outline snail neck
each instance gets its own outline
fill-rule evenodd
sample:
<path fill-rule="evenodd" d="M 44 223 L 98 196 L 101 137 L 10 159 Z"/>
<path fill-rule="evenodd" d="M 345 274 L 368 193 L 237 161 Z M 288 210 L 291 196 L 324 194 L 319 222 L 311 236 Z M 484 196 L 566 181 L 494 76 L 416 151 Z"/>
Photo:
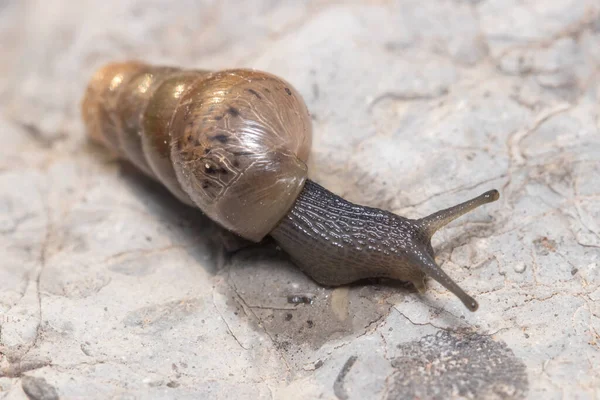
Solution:
<path fill-rule="evenodd" d="M 429 239 L 425 237 L 420 237 L 412 221 L 379 209 L 354 204 L 340 197 L 312 181 L 307 180 L 293 207 L 270 234 L 280 246 L 304 272 L 321 284 L 335 286 L 367 278 L 382 277 L 394 278 L 413 282 L 419 287 L 423 287 L 423 274 L 419 271 L 409 267 L 409 259 L 397 256 L 403 254 L 403 244 L 411 238 L 422 242 L 423 251 L 427 251 Z"/>

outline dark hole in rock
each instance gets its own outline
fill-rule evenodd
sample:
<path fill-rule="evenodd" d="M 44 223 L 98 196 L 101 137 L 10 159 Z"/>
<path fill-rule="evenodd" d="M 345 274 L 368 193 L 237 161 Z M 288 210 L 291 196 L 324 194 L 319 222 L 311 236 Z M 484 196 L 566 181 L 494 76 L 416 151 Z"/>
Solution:
<path fill-rule="evenodd" d="M 473 333 L 453 333 L 446 331 L 441 331 L 433 335 L 427 335 L 419 340 L 398 345 L 398 355 L 390 361 L 395 371 L 390 379 L 391 385 L 387 399 L 407 399 L 412 398 L 435 399 L 461 398 L 476 399 L 524 399 L 528 389 L 526 368 L 523 362 L 517 358 L 504 342 L 493 340 L 490 336 Z"/>

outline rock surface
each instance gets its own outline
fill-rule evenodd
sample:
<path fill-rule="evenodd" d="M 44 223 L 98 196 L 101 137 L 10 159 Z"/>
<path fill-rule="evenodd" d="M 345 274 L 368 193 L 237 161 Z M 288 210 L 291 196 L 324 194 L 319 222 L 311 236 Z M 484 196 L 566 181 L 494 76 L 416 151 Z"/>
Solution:
<path fill-rule="evenodd" d="M 369 399 L 422 398 L 589 399 L 600 398 L 600 4 L 595 0 L 289 1 L 125 1 L 7 0 L 0 2 L 0 139 L 0 399 L 103 398 L 299 398 Z M 495 187 L 501 191 L 501 200 L 459 220 L 436 235 L 434 245 L 443 268 L 480 302 L 480 310 L 472 314 L 440 285 L 430 281 L 425 296 L 401 285 L 365 284 L 331 290 L 314 285 L 270 242 L 223 258 L 214 240 L 216 228 L 199 213 L 181 205 L 155 184 L 87 142 L 77 107 L 92 71 L 105 62 L 126 57 L 199 68 L 256 67 L 285 77 L 302 93 L 313 115 L 315 133 L 310 169 L 311 178 L 352 201 L 384 208 L 409 217 L 425 215 Z M 289 296 L 309 297 L 313 302 L 290 304 Z"/>

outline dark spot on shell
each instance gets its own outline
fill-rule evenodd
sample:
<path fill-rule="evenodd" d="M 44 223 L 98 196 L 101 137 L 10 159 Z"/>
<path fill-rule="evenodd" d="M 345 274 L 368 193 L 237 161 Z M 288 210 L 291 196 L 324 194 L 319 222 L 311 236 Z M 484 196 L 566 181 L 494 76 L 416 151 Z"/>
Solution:
<path fill-rule="evenodd" d="M 285 90 L 288 95 L 292 95 L 292 93 L 290 89 L 286 87 Z"/>
<path fill-rule="evenodd" d="M 224 144 L 228 142 L 228 136 L 224 134 L 219 134 L 212 137 L 211 138 L 212 140 L 216 140 Z"/>
<path fill-rule="evenodd" d="M 307 320 L 307 324 L 309 328 L 313 328 L 314 324 L 315 323 L 311 320 Z"/>
<path fill-rule="evenodd" d="M 214 119 L 218 121 L 222 119 L 224 117 L 221 115 L 217 115 L 219 116 L 215 116 Z"/>
<path fill-rule="evenodd" d="M 211 165 L 209 164 L 205 164 L 204 168 L 206 173 L 211 174 L 213 174 L 218 171 Z"/>
<path fill-rule="evenodd" d="M 281 163 L 283 160 L 283 156 L 278 152 L 272 154 L 272 158 L 273 162 L 277 163 Z"/>
<path fill-rule="evenodd" d="M 233 166 L 237 168 L 240 165 L 238 160 L 236 159 L 234 159 L 233 162 Z"/>
<path fill-rule="evenodd" d="M 286 322 L 287 321 L 290 321 L 293 317 L 294 316 L 290 313 L 287 313 L 285 317 Z"/>
<path fill-rule="evenodd" d="M 211 148 L 208 148 L 208 147 L 204 149 L 204 154 L 207 154 L 211 152 Z"/>
<path fill-rule="evenodd" d="M 271 93 L 271 91 L 267 88 L 265 88 L 265 92 L 267 93 Z"/>
<path fill-rule="evenodd" d="M 260 101 L 262 98 L 258 92 L 257 92 L 253 89 L 248 89 L 248 92 L 252 94 L 258 98 Z"/>
<path fill-rule="evenodd" d="M 227 111 L 232 117 L 238 117 L 240 114 L 239 110 L 231 106 L 230 106 Z"/>
<path fill-rule="evenodd" d="M 203 189 L 206 189 L 210 187 L 211 185 L 210 181 L 204 180 L 201 185 Z"/>

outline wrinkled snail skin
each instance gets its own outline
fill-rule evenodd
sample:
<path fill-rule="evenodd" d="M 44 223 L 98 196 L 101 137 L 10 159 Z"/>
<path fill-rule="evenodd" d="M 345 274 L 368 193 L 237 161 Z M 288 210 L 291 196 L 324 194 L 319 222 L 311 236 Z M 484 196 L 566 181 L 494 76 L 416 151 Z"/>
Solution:
<path fill-rule="evenodd" d="M 323 285 L 338 286 L 367 278 L 380 277 L 412 282 L 421 293 L 425 291 L 424 277 L 429 275 L 457 296 L 469 310 L 474 311 L 478 308 L 477 302 L 463 291 L 435 262 L 431 241 L 431 237 L 438 229 L 467 212 L 481 205 L 495 201 L 500 197 L 498 191 L 492 190 L 464 203 L 417 220 L 406 219 L 389 212 L 351 203 L 309 180 L 291 210 L 270 234 L 304 272 Z"/>
<path fill-rule="evenodd" d="M 429 275 L 458 297 L 470 311 L 476 311 L 478 303 L 463 291 L 435 262 L 431 238 L 436 231 L 458 217 L 482 205 L 497 200 L 500 195 L 494 189 L 471 200 L 421 219 L 407 219 L 386 211 L 350 203 L 307 178 L 307 163 L 312 139 L 312 128 L 309 113 L 300 95 L 289 83 L 268 73 L 250 70 L 236 69 L 213 72 L 149 65 L 135 61 L 109 64 L 96 72 L 90 81 L 82 103 L 82 116 L 91 139 L 104 145 L 118 156 L 128 160 L 148 176 L 160 182 L 182 202 L 198 207 L 210 218 L 228 230 L 251 242 L 258 242 L 269 234 L 303 271 L 317 282 L 329 286 L 343 285 L 367 278 L 382 277 L 412 282 L 421 293 L 425 290 L 424 277 Z"/>

